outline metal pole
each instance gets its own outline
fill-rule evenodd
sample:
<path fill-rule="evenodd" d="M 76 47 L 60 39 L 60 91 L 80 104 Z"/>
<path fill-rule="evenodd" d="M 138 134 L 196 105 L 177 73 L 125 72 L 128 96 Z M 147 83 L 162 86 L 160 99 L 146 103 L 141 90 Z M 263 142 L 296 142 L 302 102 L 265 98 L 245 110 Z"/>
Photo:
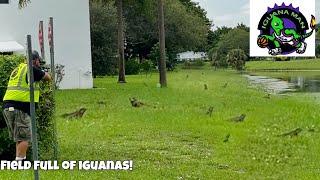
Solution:
<path fill-rule="evenodd" d="M 52 85 L 53 91 L 55 90 L 55 73 L 54 56 L 54 45 L 53 28 L 53 17 L 50 17 L 49 22 L 49 29 L 50 27 L 49 32 L 50 30 L 49 34 L 49 38 L 50 52 L 51 67 L 52 81 L 53 81 Z"/>
<path fill-rule="evenodd" d="M 35 111 L 34 92 L 34 79 L 33 70 L 32 55 L 31 36 L 32 35 L 27 35 L 27 44 L 28 64 L 28 73 L 30 92 L 30 110 L 32 135 L 32 144 L 33 160 L 36 161 L 38 160 L 38 150 L 37 131 L 35 115 Z M 35 180 L 39 180 L 39 172 L 38 170 L 34 170 L 34 178 Z"/>
<path fill-rule="evenodd" d="M 53 17 L 50 17 L 49 22 L 49 41 L 50 51 L 51 69 L 52 83 L 52 87 L 53 99 L 55 96 L 55 90 L 56 86 L 55 77 L 55 72 L 54 55 L 54 44 L 53 27 Z M 54 117 L 53 123 L 53 127 L 54 129 L 53 133 L 54 139 L 54 157 L 57 161 L 58 157 L 58 147 L 57 134 L 56 121 Z"/>
<path fill-rule="evenodd" d="M 43 21 L 40 21 L 39 24 L 39 42 L 41 54 L 42 61 L 45 61 L 45 56 L 44 43 L 43 28 Z"/>

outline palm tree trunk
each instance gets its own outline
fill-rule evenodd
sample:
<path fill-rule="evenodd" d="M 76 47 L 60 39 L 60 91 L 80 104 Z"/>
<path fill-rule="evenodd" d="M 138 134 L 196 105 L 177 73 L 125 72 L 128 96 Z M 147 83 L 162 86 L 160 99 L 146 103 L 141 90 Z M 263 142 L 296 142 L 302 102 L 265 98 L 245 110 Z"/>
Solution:
<path fill-rule="evenodd" d="M 125 83 L 125 68 L 124 51 L 124 33 L 123 16 L 123 0 L 118 0 L 116 1 L 117 5 L 117 12 L 118 30 L 118 58 L 119 72 L 118 83 Z"/>
<path fill-rule="evenodd" d="M 167 87 L 166 71 L 166 67 L 165 42 L 165 35 L 164 18 L 164 13 L 163 4 L 163 0 L 159 0 L 158 2 L 158 6 L 159 12 L 158 10 L 159 16 L 159 20 L 158 18 L 159 26 L 159 33 L 160 51 L 160 60 L 159 65 L 160 65 L 159 69 L 160 73 L 160 83 L 161 87 Z"/>

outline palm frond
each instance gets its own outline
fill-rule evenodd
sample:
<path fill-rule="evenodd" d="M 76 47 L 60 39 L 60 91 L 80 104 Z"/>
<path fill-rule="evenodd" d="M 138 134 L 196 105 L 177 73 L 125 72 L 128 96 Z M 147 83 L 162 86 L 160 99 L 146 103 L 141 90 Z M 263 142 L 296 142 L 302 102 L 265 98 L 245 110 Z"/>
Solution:
<path fill-rule="evenodd" d="M 26 7 L 29 2 L 30 4 L 30 0 L 19 0 L 19 7 L 20 9 Z"/>

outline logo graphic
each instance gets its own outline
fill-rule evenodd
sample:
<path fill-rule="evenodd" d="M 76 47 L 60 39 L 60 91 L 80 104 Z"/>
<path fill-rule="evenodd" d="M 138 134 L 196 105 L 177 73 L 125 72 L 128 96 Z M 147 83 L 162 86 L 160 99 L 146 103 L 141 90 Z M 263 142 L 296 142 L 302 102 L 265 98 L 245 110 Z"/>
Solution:
<path fill-rule="evenodd" d="M 273 8 L 269 7 L 267 11 L 260 20 L 258 25 L 258 29 L 260 33 L 257 38 L 257 45 L 261 48 L 265 48 L 268 52 L 268 54 L 273 56 L 278 55 L 288 55 L 294 53 L 300 54 L 304 54 L 309 45 L 304 41 L 313 34 L 316 25 L 315 18 L 312 14 L 311 16 L 311 20 L 309 25 L 305 16 L 299 11 L 299 7 L 294 8 L 292 4 L 287 6 L 283 2 L 281 6 L 275 4 Z"/>
<path fill-rule="evenodd" d="M 251 9 L 251 13 L 250 20 L 253 28 L 253 33 L 250 33 L 251 38 L 250 43 L 251 56 L 275 56 L 279 55 L 284 56 L 313 56 L 314 46 L 314 32 L 316 28 L 316 21 L 314 15 L 313 4 L 300 1 L 298 2 L 293 0 L 291 1 L 287 0 L 286 3 L 277 0 L 273 2 L 264 3 L 264 7 L 259 5 L 260 10 L 264 9 L 263 11 L 255 12 Z M 251 8 L 259 6 L 251 0 Z"/>

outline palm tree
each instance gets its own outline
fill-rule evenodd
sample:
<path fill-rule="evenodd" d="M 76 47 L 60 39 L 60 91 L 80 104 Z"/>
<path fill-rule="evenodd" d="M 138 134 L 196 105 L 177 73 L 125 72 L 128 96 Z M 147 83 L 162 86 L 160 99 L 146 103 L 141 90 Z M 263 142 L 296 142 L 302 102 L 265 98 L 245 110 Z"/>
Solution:
<path fill-rule="evenodd" d="M 166 63 L 165 56 L 166 58 L 165 51 L 165 36 L 164 19 L 164 13 L 163 4 L 163 0 L 159 0 L 158 2 L 158 6 L 159 12 L 158 10 L 159 16 L 159 20 L 158 18 L 159 26 L 159 33 L 160 51 L 160 69 L 159 67 L 160 75 L 160 83 L 161 87 L 165 87 L 167 86 L 166 73 Z"/>
<path fill-rule="evenodd" d="M 19 8 L 22 8 L 26 7 L 29 2 L 30 4 L 30 0 L 19 0 Z"/>
<path fill-rule="evenodd" d="M 124 49 L 124 33 L 123 16 L 123 1 L 121 0 L 117 0 L 116 2 L 117 6 L 117 10 L 118 28 L 118 56 L 119 72 L 118 83 L 125 83 L 125 74 Z"/>

